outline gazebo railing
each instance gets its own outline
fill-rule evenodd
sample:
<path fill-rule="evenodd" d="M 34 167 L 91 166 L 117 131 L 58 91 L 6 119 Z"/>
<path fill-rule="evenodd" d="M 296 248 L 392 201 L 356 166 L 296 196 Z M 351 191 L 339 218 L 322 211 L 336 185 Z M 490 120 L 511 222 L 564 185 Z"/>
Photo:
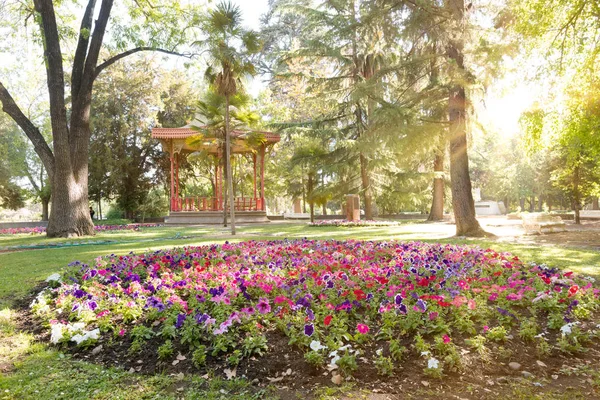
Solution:
<path fill-rule="evenodd" d="M 224 205 L 222 199 L 211 197 L 200 197 L 193 196 L 189 197 L 171 198 L 171 211 L 178 212 L 191 212 L 214 211 L 218 211 L 223 210 Z M 265 203 L 263 198 L 245 197 L 238 197 L 234 199 L 235 211 L 265 211 L 264 205 Z"/>

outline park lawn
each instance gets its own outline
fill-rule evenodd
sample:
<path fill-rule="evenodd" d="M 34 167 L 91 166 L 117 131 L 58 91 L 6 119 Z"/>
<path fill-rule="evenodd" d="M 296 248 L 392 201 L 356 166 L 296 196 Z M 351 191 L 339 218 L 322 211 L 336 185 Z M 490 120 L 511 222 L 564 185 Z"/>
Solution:
<path fill-rule="evenodd" d="M 0 398 L 39 398 L 39 393 L 44 393 L 43 398 L 81 398 L 85 395 L 95 399 L 182 398 L 230 399 L 270 398 L 278 393 L 275 388 L 257 389 L 244 380 L 227 381 L 217 378 L 206 379 L 196 376 L 178 376 L 132 374 L 117 368 L 107 368 L 94 364 L 73 359 L 68 355 L 34 341 L 31 335 L 18 331 L 15 326 L 17 316 L 15 311 L 10 309 L 16 300 L 25 296 L 50 274 L 68 270 L 67 264 L 72 261 L 92 262 L 96 257 L 108 254 L 123 254 L 176 247 L 248 240 L 278 240 L 286 238 L 387 240 L 391 239 L 478 245 L 500 251 L 510 251 L 525 261 L 535 261 L 557 267 L 593 275 L 600 275 L 600 252 L 582 249 L 551 246 L 522 245 L 477 239 L 433 238 L 420 227 L 428 224 L 407 224 L 394 227 L 344 228 L 309 228 L 303 223 L 279 223 L 266 225 L 244 226 L 239 229 L 240 235 L 232 238 L 224 228 L 172 227 L 152 228 L 138 232 L 128 231 L 101 233 L 91 240 L 108 237 L 120 238 L 117 243 L 78 246 L 0 253 L 0 359 Z M 335 398 L 338 393 L 351 392 L 356 393 L 356 388 L 345 385 L 339 388 L 330 388 L 316 394 L 322 398 Z M 515 398 L 536 398 L 530 387 L 517 385 L 511 389 Z M 29 237 L 8 238 L 0 236 L 0 249 L 9 242 L 14 245 L 31 243 Z M 57 243 L 40 235 L 36 241 L 43 244 Z M 82 241 L 62 239 L 62 244 Z M 556 393 L 555 398 L 566 398 L 565 393 Z M 428 397 L 428 390 L 423 388 L 421 394 Z M 576 389 L 568 397 L 577 398 Z M 9 366 L 14 364 L 15 368 L 11 371 Z"/>

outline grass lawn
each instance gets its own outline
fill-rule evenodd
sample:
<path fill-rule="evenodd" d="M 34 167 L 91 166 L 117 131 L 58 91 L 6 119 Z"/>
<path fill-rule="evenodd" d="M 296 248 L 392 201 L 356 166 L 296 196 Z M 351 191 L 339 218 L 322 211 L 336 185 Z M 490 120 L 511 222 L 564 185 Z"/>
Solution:
<path fill-rule="evenodd" d="M 108 254 L 123 254 L 191 245 L 249 240 L 277 240 L 287 238 L 389 240 L 395 239 L 403 241 L 414 240 L 458 244 L 472 244 L 502 252 L 507 250 L 527 262 L 531 261 L 596 276 L 600 276 L 600 252 L 578 248 L 516 244 L 490 240 L 456 239 L 430 228 L 436 224 L 404 223 L 399 226 L 348 228 L 326 227 L 309 227 L 303 223 L 273 223 L 239 228 L 239 235 L 231 238 L 228 229 L 220 227 L 168 227 L 146 228 L 138 232 L 130 231 L 102 232 L 91 238 L 77 239 L 50 239 L 40 235 L 24 235 L 0 236 L 0 268 L 0 386 L 0 398 L 93 398 L 97 399 L 180 398 L 237 398 L 241 399 L 278 397 L 277 389 L 268 387 L 258 390 L 243 379 L 227 381 L 216 377 L 154 375 L 132 374 L 117 368 L 108 369 L 91 363 L 76 360 L 43 344 L 36 343 L 31 335 L 17 331 L 15 325 L 19 317 L 14 310 L 14 301 L 25 296 L 40 282 L 53 273 L 68 270 L 67 264 L 75 260 L 90 263 L 97 257 Z M 358 389 L 343 384 L 340 388 L 325 389 L 312 394 L 324 398 L 335 398 L 340 393 L 349 391 L 359 395 Z M 512 393 L 518 398 L 535 398 L 535 391 L 516 385 Z M 559 392 L 546 394 L 546 398 L 577 398 L 577 390 L 568 395 Z M 36 250 L 10 251 L 16 246 L 37 246 Z M 422 387 L 423 393 L 427 397 L 428 389 Z"/>

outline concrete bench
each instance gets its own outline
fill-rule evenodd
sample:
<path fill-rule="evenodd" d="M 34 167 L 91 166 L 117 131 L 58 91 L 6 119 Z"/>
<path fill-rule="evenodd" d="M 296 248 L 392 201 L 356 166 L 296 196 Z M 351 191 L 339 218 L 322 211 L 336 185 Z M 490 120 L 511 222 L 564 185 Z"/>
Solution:
<path fill-rule="evenodd" d="M 546 214 L 536 213 L 530 214 L 522 214 L 522 224 L 527 234 L 540 234 L 566 231 L 566 226 L 564 221 L 559 217 Z"/>

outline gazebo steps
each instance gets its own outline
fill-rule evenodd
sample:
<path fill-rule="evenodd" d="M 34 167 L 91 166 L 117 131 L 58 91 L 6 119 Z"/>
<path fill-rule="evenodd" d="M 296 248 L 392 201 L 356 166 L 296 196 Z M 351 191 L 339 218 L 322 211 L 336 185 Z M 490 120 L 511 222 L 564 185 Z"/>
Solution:
<path fill-rule="evenodd" d="M 199 224 L 223 224 L 223 211 L 205 211 L 197 212 L 189 211 L 187 212 L 170 212 L 168 217 L 165 218 L 165 225 L 181 225 L 188 224 L 192 225 Z M 235 216 L 236 224 L 259 223 L 266 223 L 270 222 L 266 215 L 266 211 L 236 211 Z"/>

